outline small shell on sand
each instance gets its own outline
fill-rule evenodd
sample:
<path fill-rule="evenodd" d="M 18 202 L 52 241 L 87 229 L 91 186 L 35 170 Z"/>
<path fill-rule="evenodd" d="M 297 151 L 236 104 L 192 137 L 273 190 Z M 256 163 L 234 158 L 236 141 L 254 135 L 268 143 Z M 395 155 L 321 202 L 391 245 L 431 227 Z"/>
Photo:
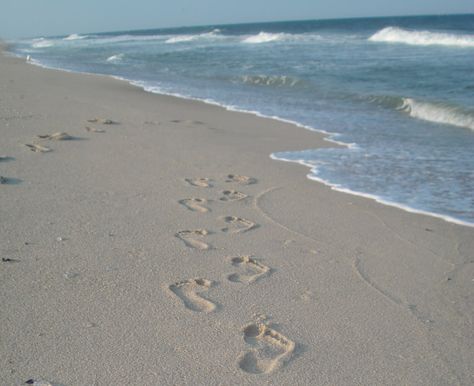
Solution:
<path fill-rule="evenodd" d="M 67 133 L 65 132 L 56 132 L 56 133 L 49 135 L 38 135 L 38 137 L 42 139 L 59 140 L 69 140 L 74 138 Z"/>

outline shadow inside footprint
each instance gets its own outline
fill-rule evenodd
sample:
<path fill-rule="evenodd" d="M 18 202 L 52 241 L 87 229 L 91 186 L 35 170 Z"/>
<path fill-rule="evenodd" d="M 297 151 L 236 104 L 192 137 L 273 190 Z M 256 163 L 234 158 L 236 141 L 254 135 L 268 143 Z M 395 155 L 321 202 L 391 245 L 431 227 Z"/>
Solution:
<path fill-rule="evenodd" d="M 183 199 L 178 201 L 181 205 L 185 206 L 189 210 L 198 212 L 203 213 L 209 212 L 211 210 L 207 207 L 203 205 L 209 202 L 205 199 L 201 198 L 190 198 L 188 199 Z"/>
<path fill-rule="evenodd" d="M 213 187 L 213 182 L 211 179 L 207 178 L 185 178 L 185 180 L 189 185 L 197 187 L 203 187 L 208 188 Z"/>
<path fill-rule="evenodd" d="M 258 227 L 258 224 L 244 218 L 233 216 L 227 216 L 221 219 L 230 226 L 223 228 L 222 227 L 222 231 L 227 233 L 242 233 Z"/>
<path fill-rule="evenodd" d="M 255 322 L 246 326 L 243 330 L 245 342 L 251 346 L 249 350 L 240 356 L 238 362 L 239 367 L 244 371 L 253 374 L 262 374 L 269 373 L 280 367 L 291 358 L 295 348 L 295 343 L 288 339 L 283 335 L 264 324 L 259 322 Z"/>
<path fill-rule="evenodd" d="M 250 284 L 255 282 L 258 280 L 271 274 L 271 268 L 261 263 L 257 260 L 249 256 L 239 256 L 231 258 L 231 262 L 233 266 L 243 269 L 243 272 L 239 273 L 233 273 L 228 276 L 228 280 L 232 282 L 239 283 Z"/>
<path fill-rule="evenodd" d="M 212 248 L 209 244 L 199 239 L 209 234 L 208 230 L 202 229 L 196 230 L 189 230 L 179 231 L 175 236 L 183 241 L 186 246 L 197 249 L 202 250 L 206 250 Z"/>
<path fill-rule="evenodd" d="M 222 195 L 219 199 L 220 201 L 229 202 L 234 201 L 238 201 L 248 197 L 246 194 L 233 190 L 224 190 L 226 191 L 222 191 Z"/>
<path fill-rule="evenodd" d="M 52 134 L 37 135 L 38 138 L 43 139 L 54 140 L 58 141 L 69 140 L 77 139 L 65 132 L 57 132 Z"/>
<path fill-rule="evenodd" d="M 244 185 L 249 185 L 257 183 L 257 179 L 256 178 L 240 175 L 229 174 L 226 178 L 226 182 L 230 182 L 237 183 Z"/>
<path fill-rule="evenodd" d="M 201 312 L 208 313 L 214 311 L 216 308 L 216 304 L 201 296 L 200 294 L 209 290 L 213 284 L 210 280 L 199 278 L 190 279 L 170 285 L 169 289 L 184 302 L 185 307 L 195 312 Z"/>

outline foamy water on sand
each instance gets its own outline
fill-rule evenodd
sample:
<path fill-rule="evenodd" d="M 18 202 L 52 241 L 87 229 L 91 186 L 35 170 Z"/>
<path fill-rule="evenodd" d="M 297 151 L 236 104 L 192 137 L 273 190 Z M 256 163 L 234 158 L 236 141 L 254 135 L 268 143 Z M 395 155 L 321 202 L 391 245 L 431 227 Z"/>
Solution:
<path fill-rule="evenodd" d="M 55 37 L 42 37 L 16 42 L 12 50 L 19 55 L 30 55 L 34 63 L 67 70 L 106 74 L 126 79 L 148 91 L 186 97 L 295 122 L 308 128 L 326 132 L 333 141 L 350 145 L 342 148 L 273 153 L 272 158 L 302 163 L 312 168 L 309 177 L 326 183 L 342 191 L 360 194 L 410 210 L 432 213 L 451 221 L 474 224 L 474 158 L 472 154 L 474 147 L 474 15 L 459 16 L 361 19 L 272 23 L 121 32 L 97 34 L 89 33 Z"/>

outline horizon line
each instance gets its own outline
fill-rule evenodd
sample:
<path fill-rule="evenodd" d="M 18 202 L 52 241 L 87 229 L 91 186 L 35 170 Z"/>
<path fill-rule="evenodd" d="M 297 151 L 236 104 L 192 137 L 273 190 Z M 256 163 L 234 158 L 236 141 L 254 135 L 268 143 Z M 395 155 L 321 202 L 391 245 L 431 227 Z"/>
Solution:
<path fill-rule="evenodd" d="M 467 13 L 449 13 L 427 14 L 394 15 L 372 16 L 339 17 L 300 19 L 282 20 L 269 20 L 250 22 L 210 23 L 212 24 L 180 25 L 164 27 L 152 27 L 125 29 L 91 32 L 70 32 L 66 34 L 42 35 L 40 37 L 51 38 L 67 36 L 73 34 L 95 34 L 99 35 L 104 34 L 130 32 L 141 32 L 151 30 L 171 30 L 191 28 L 219 27 L 228 26 L 250 25 L 257 24 L 267 24 L 290 23 L 302 22 L 321 21 L 350 20 L 401 18 L 432 17 L 455 16 L 474 16 L 474 11 Z M 38 36 L 21 37 L 6 39 L 0 36 L 0 40 L 6 43 L 10 40 L 24 39 L 37 38 Z"/>

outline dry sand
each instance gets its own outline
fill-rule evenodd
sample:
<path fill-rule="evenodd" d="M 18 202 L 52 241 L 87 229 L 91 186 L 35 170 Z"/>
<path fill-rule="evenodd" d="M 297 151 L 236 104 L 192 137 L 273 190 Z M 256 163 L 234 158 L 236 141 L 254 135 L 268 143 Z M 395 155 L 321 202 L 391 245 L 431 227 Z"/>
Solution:
<path fill-rule="evenodd" d="M 270 152 L 330 146 L 320 135 L 288 124 L 186 100 L 151 94 L 111 78 L 42 69 L 0 54 L 0 156 L 0 175 L 4 177 L 0 190 L 0 386 L 20 385 L 29 379 L 42 379 L 60 385 L 470 385 L 474 384 L 474 295 L 474 230 L 470 228 L 384 206 L 374 201 L 338 192 L 306 178 L 306 167 L 269 159 Z M 73 139 L 46 136 L 65 132 Z"/>

